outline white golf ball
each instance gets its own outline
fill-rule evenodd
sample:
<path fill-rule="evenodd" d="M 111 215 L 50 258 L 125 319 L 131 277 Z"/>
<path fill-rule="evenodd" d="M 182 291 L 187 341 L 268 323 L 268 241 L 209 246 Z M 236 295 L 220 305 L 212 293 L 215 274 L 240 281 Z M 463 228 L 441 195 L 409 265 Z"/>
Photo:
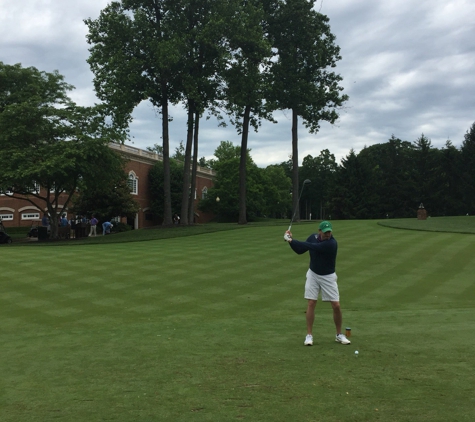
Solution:
<path fill-rule="evenodd" d="M 357 351 L 355 351 L 355 355 L 358 355 L 360 353 Z"/>

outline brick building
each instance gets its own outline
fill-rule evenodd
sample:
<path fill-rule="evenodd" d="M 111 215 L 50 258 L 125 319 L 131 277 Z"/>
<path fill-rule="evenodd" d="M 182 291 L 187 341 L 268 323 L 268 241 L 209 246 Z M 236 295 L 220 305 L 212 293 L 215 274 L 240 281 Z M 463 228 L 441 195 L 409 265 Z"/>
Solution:
<path fill-rule="evenodd" d="M 162 222 L 154 218 L 150 212 L 150 204 L 148 174 L 149 170 L 158 161 L 163 159 L 160 155 L 131 146 L 115 144 L 110 144 L 111 148 L 116 150 L 127 158 L 126 171 L 128 173 L 132 196 L 138 203 L 140 208 L 134 219 L 127 221 L 122 218 L 122 222 L 127 223 L 135 229 L 158 225 Z M 5 227 L 13 227 L 30 226 L 33 220 L 40 220 L 47 207 L 39 208 L 34 206 L 26 201 L 10 197 L 0 193 L 0 216 Z M 214 170 L 198 167 L 194 197 L 196 211 L 198 202 L 207 195 L 208 189 L 212 187 L 215 175 Z M 206 223 L 212 219 L 213 215 L 195 211 L 195 223 Z M 68 219 L 74 217 L 72 213 L 65 209 Z M 36 189 L 43 189 L 39 185 Z"/>

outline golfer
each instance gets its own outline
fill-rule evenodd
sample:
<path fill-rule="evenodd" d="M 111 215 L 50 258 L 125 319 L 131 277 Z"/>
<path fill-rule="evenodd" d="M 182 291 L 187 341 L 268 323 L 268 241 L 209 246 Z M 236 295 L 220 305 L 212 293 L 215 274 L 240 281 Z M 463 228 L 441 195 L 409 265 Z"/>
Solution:
<path fill-rule="evenodd" d="M 336 334 L 335 341 L 345 345 L 351 343 L 341 331 L 342 323 L 342 314 L 339 299 L 339 293 L 335 268 L 338 244 L 332 233 L 332 226 L 330 222 L 326 221 L 322 221 L 319 226 L 318 233 L 310 235 L 305 242 L 292 239 L 292 234 L 288 229 L 285 233 L 284 238 L 289 244 L 292 249 L 298 254 L 302 254 L 309 251 L 310 257 L 310 265 L 306 275 L 305 294 L 304 298 L 308 300 L 308 304 L 306 313 L 307 335 L 303 345 L 309 346 L 313 346 L 313 326 L 315 315 L 315 309 L 320 292 L 322 301 L 330 301 L 333 311 L 333 318 L 336 330 Z"/>

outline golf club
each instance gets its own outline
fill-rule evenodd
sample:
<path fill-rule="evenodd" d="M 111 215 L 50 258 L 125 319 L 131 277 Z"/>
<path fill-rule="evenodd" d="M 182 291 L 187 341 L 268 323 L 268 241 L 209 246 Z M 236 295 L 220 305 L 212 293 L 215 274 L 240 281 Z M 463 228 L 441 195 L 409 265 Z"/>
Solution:
<path fill-rule="evenodd" d="M 304 188 L 306 184 L 311 183 L 311 180 L 307 179 L 305 179 L 303 183 L 301 191 L 299 196 L 298 201 L 294 210 L 294 212 L 289 226 L 288 231 L 290 231 L 296 213 L 299 206 L 300 201 Z"/>

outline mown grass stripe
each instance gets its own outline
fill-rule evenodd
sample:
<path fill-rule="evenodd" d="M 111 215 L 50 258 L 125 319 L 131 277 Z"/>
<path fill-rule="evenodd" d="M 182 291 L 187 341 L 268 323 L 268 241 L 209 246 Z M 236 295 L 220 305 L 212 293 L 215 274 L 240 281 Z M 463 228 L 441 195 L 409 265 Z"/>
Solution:
<path fill-rule="evenodd" d="M 380 226 L 373 221 L 335 222 L 333 227 L 340 246 L 337 268 L 342 294 L 344 322 L 352 327 L 352 346 L 336 344 L 330 304 L 317 303 L 314 348 L 303 348 L 306 303 L 302 296 L 308 257 L 295 255 L 281 238 L 287 224 L 252 228 L 140 243 L 31 247 L 3 248 L 2 257 L 9 262 L 14 277 L 0 280 L 0 307 L 2 351 L 0 374 L 2 417 L 5 422 L 50 419 L 53 408 L 58 419 L 66 421 L 89 420 L 260 420 L 264 421 L 307 420 L 316 414 L 320 421 L 353 420 L 471 420 L 471 350 L 474 346 L 473 273 L 475 245 L 471 236 L 397 230 Z M 300 223 L 293 228 L 295 237 L 305 239 L 317 225 Z M 46 251 L 56 259 L 48 262 L 37 251 Z M 354 349 L 361 351 L 356 359 Z M 21 266 L 26 259 L 31 265 Z"/>

